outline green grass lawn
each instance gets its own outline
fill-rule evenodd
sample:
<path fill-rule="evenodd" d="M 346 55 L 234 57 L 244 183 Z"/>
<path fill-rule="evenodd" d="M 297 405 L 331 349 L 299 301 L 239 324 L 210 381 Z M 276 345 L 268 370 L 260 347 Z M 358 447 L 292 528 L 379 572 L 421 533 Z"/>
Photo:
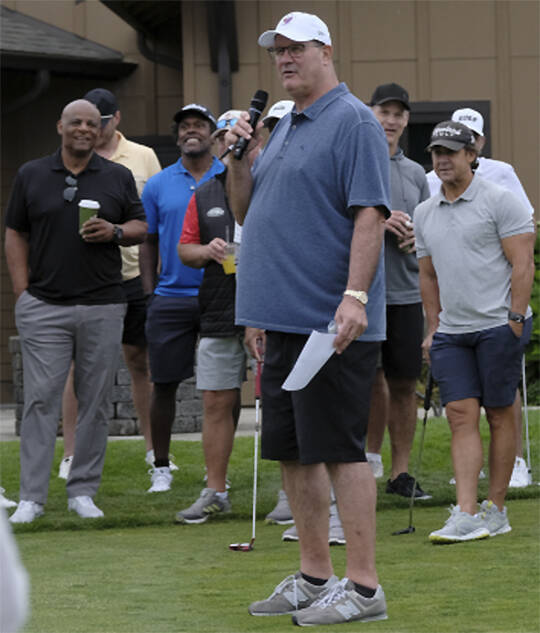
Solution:
<path fill-rule="evenodd" d="M 246 553 L 229 551 L 228 544 L 248 540 L 251 534 L 252 438 L 237 438 L 230 467 L 232 514 L 198 526 L 174 526 L 174 512 L 192 503 L 202 488 L 202 451 L 199 443 L 174 442 L 172 450 L 180 467 L 169 493 L 148 495 L 149 478 L 144 465 L 144 448 L 142 440 L 109 442 L 103 482 L 95 501 L 107 515 L 102 520 L 84 521 L 67 512 L 64 483 L 53 476 L 45 516 L 28 526 L 15 526 L 16 537 L 32 583 L 32 615 L 24 633 L 133 633 L 198 632 L 235 633 L 291 630 L 290 617 L 255 618 L 247 614 L 248 603 L 269 595 L 276 584 L 298 568 L 298 545 L 281 541 L 282 527 L 264 525 L 264 516 L 275 504 L 280 475 L 276 464 L 260 462 L 257 536 L 254 551 Z M 384 493 L 384 481 L 378 483 L 377 546 L 378 571 L 387 596 L 389 620 L 380 622 L 340 625 L 342 631 L 433 633 L 531 633 L 540 631 L 540 487 L 536 485 L 509 493 L 507 504 L 513 532 L 480 542 L 435 547 L 426 539 L 429 532 L 442 526 L 448 515 L 446 508 L 454 499 L 454 487 L 447 483 L 452 474 L 449 452 L 449 432 L 444 419 L 428 420 L 420 482 L 434 499 L 415 503 L 414 517 L 415 533 L 393 537 L 393 530 L 408 527 L 408 501 Z M 1 482 L 10 498 L 17 498 L 18 476 L 18 442 L 0 443 Z M 540 413 L 530 412 L 532 478 L 539 480 Z M 336 574 L 344 574 L 345 547 L 332 548 Z M 54 466 L 57 470 L 63 448 L 59 440 Z M 384 442 L 383 461 L 389 465 L 388 442 Z M 479 497 L 484 498 L 488 484 L 480 482 Z M 482 433 L 487 442 L 487 425 L 482 423 Z"/>

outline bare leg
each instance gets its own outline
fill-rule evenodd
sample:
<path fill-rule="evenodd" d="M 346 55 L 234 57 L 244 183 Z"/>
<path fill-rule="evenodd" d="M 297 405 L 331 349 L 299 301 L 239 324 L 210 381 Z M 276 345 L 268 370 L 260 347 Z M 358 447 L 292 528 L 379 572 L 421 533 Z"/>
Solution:
<path fill-rule="evenodd" d="M 235 429 L 234 415 L 240 395 L 240 389 L 231 389 L 229 390 L 211 391 L 207 390 L 203 391 L 204 418 L 203 423 L 203 447 L 208 476 L 207 485 L 219 492 L 226 492 L 226 476 L 228 464 L 233 445 Z"/>
<path fill-rule="evenodd" d="M 390 395 L 388 423 L 391 446 L 392 464 L 391 479 L 393 480 L 401 473 L 408 472 L 409 458 L 415 434 L 417 419 L 417 411 L 415 387 L 416 380 L 387 378 Z"/>
<path fill-rule="evenodd" d="M 144 437 L 147 451 L 152 450 L 152 441 L 150 423 L 150 406 L 152 390 L 152 384 L 150 380 L 148 364 L 147 350 L 146 346 L 142 347 L 128 344 L 124 344 L 123 347 L 124 358 L 131 377 L 131 388 L 134 405 L 137 413 L 140 429 Z"/>
<path fill-rule="evenodd" d="M 152 394 L 150 414 L 152 441 L 154 449 L 155 460 L 164 461 L 168 461 L 172 427 L 175 418 L 176 400 L 176 392 L 179 382 L 172 383 L 154 383 L 154 388 Z"/>
<path fill-rule="evenodd" d="M 389 396 L 388 387 L 382 369 L 378 369 L 376 373 L 372 389 L 367 436 L 367 452 L 374 453 L 380 454 L 388 418 L 388 406 Z"/>
<path fill-rule="evenodd" d="M 326 579 L 330 578 L 333 573 L 328 541 L 329 519 L 330 485 L 328 473 L 324 464 L 301 465 L 297 462 L 281 462 L 282 476 L 284 486 L 294 518 L 299 538 L 300 556 L 300 569 L 303 573 L 317 578 Z"/>
<path fill-rule="evenodd" d="M 488 498 L 496 504 L 498 508 L 502 510 L 515 459 L 515 441 L 514 408 L 511 404 L 509 407 L 491 408 L 486 407 L 486 414 L 490 426 L 491 438 L 489 452 L 490 477 Z"/>
<path fill-rule="evenodd" d="M 516 391 L 516 396 L 515 400 L 513 404 L 513 410 L 515 430 L 515 442 L 516 448 L 515 455 L 519 457 L 523 458 L 523 446 L 522 409 L 521 396 L 518 388 Z"/>
<path fill-rule="evenodd" d="M 335 494 L 346 541 L 347 562 L 345 575 L 352 580 L 367 587 L 376 588 L 378 584 L 378 579 L 375 566 L 375 546 L 376 524 L 375 516 L 376 500 L 376 483 L 368 463 L 363 462 L 328 464 L 328 469 Z"/>
<path fill-rule="evenodd" d="M 479 430 L 480 408 L 478 401 L 475 397 L 451 402 L 446 405 L 446 411 L 452 435 L 451 444 L 452 458 L 456 482 L 456 491 L 457 501 L 462 511 L 472 514 L 477 513 L 477 495 L 478 477 L 483 461 L 482 444 Z"/>
<path fill-rule="evenodd" d="M 75 443 L 75 435 L 78 412 L 78 403 L 75 395 L 74 386 L 74 366 L 72 361 L 65 385 L 62 398 L 62 422 L 64 446 L 64 458 L 71 457 L 74 455 Z"/>

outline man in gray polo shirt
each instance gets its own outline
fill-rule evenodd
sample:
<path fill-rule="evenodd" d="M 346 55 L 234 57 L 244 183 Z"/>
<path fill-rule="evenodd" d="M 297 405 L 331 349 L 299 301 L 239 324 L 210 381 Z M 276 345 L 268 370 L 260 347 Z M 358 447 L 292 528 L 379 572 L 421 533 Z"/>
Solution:
<path fill-rule="evenodd" d="M 451 450 L 456 480 L 457 503 L 444 527 L 431 533 L 430 540 L 436 544 L 479 539 L 511 531 L 504 502 L 514 462 L 515 442 L 512 406 L 520 376 L 522 354 L 531 334 L 532 314 L 528 305 L 534 276 L 534 225 L 529 211 L 513 193 L 474 174 L 478 156 L 471 130 L 459 122 L 445 121 L 435 126 L 428 149 L 432 153 L 433 168 L 443 183 L 440 192 L 416 208 L 414 220 L 421 289 L 429 332 L 423 344 L 424 355 L 430 355 L 433 375 L 438 384 L 452 434 Z M 477 482 L 483 459 L 479 422 L 481 405 L 485 408 L 491 436 L 489 452 L 489 491 L 478 512 L 477 501 Z"/>
<path fill-rule="evenodd" d="M 367 439 L 367 457 L 376 477 L 383 477 L 383 467 L 380 452 L 387 422 L 391 444 L 391 470 L 385 492 L 411 498 L 414 488 L 416 498 L 425 499 L 430 498 L 408 472 L 408 463 L 417 423 L 416 382 L 421 373 L 422 363 L 423 316 L 418 277 L 418 265 L 415 253 L 415 241 L 412 222 L 415 207 L 430 195 L 424 170 L 421 165 L 407 158 L 399 145 L 399 141 L 408 123 L 410 107 L 408 93 L 401 85 L 391 83 L 378 86 L 373 93 L 370 104 L 385 133 L 389 145 L 391 176 L 391 216 L 385 223 L 385 258 L 387 339 L 381 344 L 381 358 L 373 388 Z"/>

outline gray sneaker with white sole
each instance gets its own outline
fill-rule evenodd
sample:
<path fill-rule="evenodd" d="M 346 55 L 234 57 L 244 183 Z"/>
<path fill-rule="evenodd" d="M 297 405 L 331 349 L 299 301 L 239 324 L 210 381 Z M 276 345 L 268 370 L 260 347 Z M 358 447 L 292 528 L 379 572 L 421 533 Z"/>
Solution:
<path fill-rule="evenodd" d="M 265 600 L 254 602 L 249 606 L 248 610 L 251 615 L 258 616 L 269 616 L 291 614 L 299 610 L 307 608 L 323 594 L 328 589 L 338 582 L 338 578 L 335 576 L 330 577 L 324 584 L 320 586 L 310 583 L 303 578 L 299 571 L 296 574 L 288 576 L 280 583 L 276 587 L 271 595 Z"/>
<path fill-rule="evenodd" d="M 231 510 L 231 505 L 228 498 L 223 499 L 218 494 L 215 489 L 209 488 L 204 488 L 201 493 L 199 498 L 188 508 L 177 513 L 175 521 L 178 523 L 197 524 L 206 522 L 211 515 L 222 513 L 229 513 Z"/>

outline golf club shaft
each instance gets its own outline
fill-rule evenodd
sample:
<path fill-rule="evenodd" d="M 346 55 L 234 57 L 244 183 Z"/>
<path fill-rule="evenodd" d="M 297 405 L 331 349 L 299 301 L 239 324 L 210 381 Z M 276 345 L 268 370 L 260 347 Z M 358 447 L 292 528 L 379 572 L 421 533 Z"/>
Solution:
<path fill-rule="evenodd" d="M 529 471 L 531 471 L 530 450 L 529 426 L 528 413 L 527 391 L 526 380 L 526 371 L 525 356 L 523 353 L 522 360 L 522 379 L 523 401 L 523 405 L 525 421 L 526 440 L 527 462 L 527 467 Z"/>
<path fill-rule="evenodd" d="M 261 386 L 262 362 L 258 361 L 255 380 L 255 422 L 254 445 L 254 471 L 253 494 L 252 521 L 252 541 L 255 541 L 256 521 L 257 488 L 258 474 L 258 440 L 260 425 L 260 410 Z"/>
<path fill-rule="evenodd" d="M 409 510 L 409 527 L 413 526 L 412 525 L 413 507 L 417 485 L 417 480 L 422 456 L 427 419 L 428 413 L 431 406 L 431 399 L 433 387 L 433 380 L 430 368 L 428 368 L 427 382 L 425 391 L 423 407 L 424 409 L 424 414 L 420 444 L 418 455 L 415 467 L 413 488 L 410 501 Z"/>

